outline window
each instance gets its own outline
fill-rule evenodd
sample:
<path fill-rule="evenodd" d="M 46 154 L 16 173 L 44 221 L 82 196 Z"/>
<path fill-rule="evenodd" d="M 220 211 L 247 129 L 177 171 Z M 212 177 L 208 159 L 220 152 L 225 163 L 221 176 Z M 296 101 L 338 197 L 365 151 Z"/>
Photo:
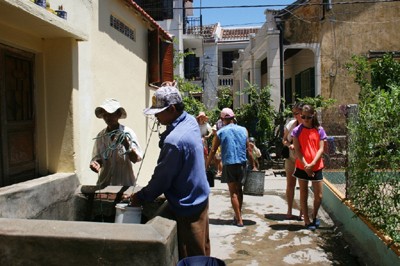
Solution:
<path fill-rule="evenodd" d="M 200 66 L 199 57 L 197 57 L 193 54 L 188 54 L 184 59 L 184 75 L 186 79 L 200 79 L 200 73 L 199 68 Z"/>
<path fill-rule="evenodd" d="M 238 58 L 238 52 L 236 51 L 225 51 L 227 52 L 222 52 L 222 75 L 230 75 L 233 73 L 233 69 L 232 71 L 233 66 L 232 61 L 233 61 Z M 221 72 L 219 69 L 219 74 L 221 74 Z"/>
<path fill-rule="evenodd" d="M 285 100 L 286 104 L 294 103 L 293 102 L 293 98 L 292 83 L 292 79 L 290 78 L 286 79 L 285 80 Z"/>
<path fill-rule="evenodd" d="M 159 21 L 165 20 L 168 19 L 173 19 L 173 0 L 137 0 L 139 1 L 135 1 L 138 5 L 144 9 L 154 20 Z"/>
<path fill-rule="evenodd" d="M 301 72 L 295 76 L 295 80 L 296 98 L 313 97 L 315 96 L 315 68 L 310 68 Z"/>
<path fill-rule="evenodd" d="M 261 75 L 263 75 L 267 73 L 268 73 L 268 69 L 267 58 L 265 58 L 265 59 L 261 61 Z"/>
<path fill-rule="evenodd" d="M 173 81 L 173 43 L 169 42 L 163 41 L 160 37 L 158 29 L 151 31 L 149 31 L 148 42 L 148 67 L 149 83 L 153 84 L 158 85 L 165 81 Z"/>

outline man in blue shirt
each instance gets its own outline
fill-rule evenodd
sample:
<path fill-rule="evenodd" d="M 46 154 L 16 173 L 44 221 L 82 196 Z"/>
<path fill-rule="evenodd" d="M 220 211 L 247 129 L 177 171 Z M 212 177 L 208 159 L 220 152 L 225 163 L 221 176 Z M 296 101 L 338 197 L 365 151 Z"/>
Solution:
<path fill-rule="evenodd" d="M 142 205 L 143 202 L 151 202 L 163 193 L 168 201 L 168 205 L 173 217 L 177 222 L 179 254 L 180 259 L 190 256 L 201 255 L 210 256 L 208 205 L 208 199 L 210 190 L 206 175 L 202 141 L 199 127 L 196 119 L 185 111 L 181 96 L 177 88 L 170 86 L 163 86 L 154 93 L 152 106 L 144 110 L 145 115 L 154 115 L 161 124 L 167 126 L 166 131 L 161 134 L 159 145 L 161 149 L 157 164 L 149 184 L 136 193 L 131 195 L 130 199 L 133 206 Z"/>
<path fill-rule="evenodd" d="M 243 202 L 243 198 L 242 181 L 244 177 L 246 169 L 247 155 L 254 170 L 255 166 L 253 158 L 249 145 L 247 129 L 236 124 L 235 115 L 231 108 L 224 108 L 221 112 L 221 118 L 224 124 L 224 127 L 217 131 L 217 135 L 213 140 L 212 148 L 209 156 L 207 160 L 206 169 L 208 168 L 219 146 L 221 146 L 221 155 L 223 167 L 222 172 L 222 179 L 226 179 L 230 194 L 232 206 L 235 214 L 233 224 L 240 227 L 243 227 L 243 223 L 241 211 Z"/>

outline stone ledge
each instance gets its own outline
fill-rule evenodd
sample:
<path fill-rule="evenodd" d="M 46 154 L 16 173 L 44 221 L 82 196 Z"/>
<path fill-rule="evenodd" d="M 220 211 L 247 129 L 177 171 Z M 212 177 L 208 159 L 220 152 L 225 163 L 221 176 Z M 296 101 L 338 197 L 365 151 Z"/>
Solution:
<path fill-rule="evenodd" d="M 40 220 L 10 219 L 0 218 L 0 265 L 110 265 L 176 265 L 178 259 L 176 222 L 157 216 L 146 224 L 118 224 Z"/>

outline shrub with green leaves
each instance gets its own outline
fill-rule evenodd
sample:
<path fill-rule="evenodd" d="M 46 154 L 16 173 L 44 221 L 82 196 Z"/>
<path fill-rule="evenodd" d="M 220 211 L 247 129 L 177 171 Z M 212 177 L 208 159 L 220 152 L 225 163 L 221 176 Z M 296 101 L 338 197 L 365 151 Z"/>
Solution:
<path fill-rule="evenodd" d="M 248 95 L 249 99 L 249 103 L 243 105 L 239 108 L 235 109 L 235 113 L 239 124 L 247 128 L 249 135 L 255 137 L 257 143 L 261 143 L 266 142 L 273 140 L 274 135 L 275 121 L 277 115 L 272 105 L 271 92 L 271 86 L 267 86 L 260 89 L 255 85 L 248 83 L 248 86 L 244 89 L 244 93 Z"/>
<path fill-rule="evenodd" d="M 353 57 L 353 63 L 349 65 L 349 69 L 355 76 L 356 81 L 361 87 L 359 103 L 355 112 L 350 117 L 348 127 L 349 134 L 348 143 L 348 177 L 349 181 L 348 192 L 349 197 L 358 212 L 369 220 L 377 229 L 392 238 L 394 242 L 400 243 L 400 140 L 399 136 L 400 126 L 399 112 L 400 108 L 400 83 L 387 71 L 400 69 L 400 64 L 388 55 L 374 62 L 369 62 L 363 57 Z M 378 76 L 380 80 L 373 80 Z M 382 77 L 387 77 L 385 81 Z"/>

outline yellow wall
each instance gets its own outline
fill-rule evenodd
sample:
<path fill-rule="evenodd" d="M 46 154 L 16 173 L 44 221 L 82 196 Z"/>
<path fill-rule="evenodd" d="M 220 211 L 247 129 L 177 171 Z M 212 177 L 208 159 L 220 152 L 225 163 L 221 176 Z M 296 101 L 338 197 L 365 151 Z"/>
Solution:
<path fill-rule="evenodd" d="M 94 138 L 105 125 L 104 121 L 95 117 L 94 110 L 107 98 L 115 98 L 119 100 L 129 116 L 120 122 L 134 130 L 144 151 L 149 140 L 148 150 L 140 174 L 138 184 L 146 185 L 151 176 L 159 153 L 157 133 L 151 133 L 152 120 L 148 120 L 142 113 L 143 109 L 151 105 L 152 92 L 147 85 L 147 38 L 149 26 L 121 0 L 99 1 L 78 1 L 73 5 L 64 5 L 64 9 L 68 9 L 68 18 L 74 21 L 64 21 L 47 12 L 28 1 L 21 3 L 21 8 L 4 3 L 0 0 L 0 7 L 3 3 L 13 14 L 6 18 L 0 18 L 0 43 L 35 54 L 34 79 L 37 155 L 39 175 L 60 172 L 75 172 L 82 184 L 95 184 L 98 176 L 89 169 Z M 112 14 L 136 31 L 136 41 L 132 40 L 110 26 L 110 14 Z M 19 23 L 21 19 L 32 22 L 28 25 Z M 139 170 L 140 162 L 134 165 L 136 174 Z M 80 17 L 76 21 L 73 17 Z"/>

